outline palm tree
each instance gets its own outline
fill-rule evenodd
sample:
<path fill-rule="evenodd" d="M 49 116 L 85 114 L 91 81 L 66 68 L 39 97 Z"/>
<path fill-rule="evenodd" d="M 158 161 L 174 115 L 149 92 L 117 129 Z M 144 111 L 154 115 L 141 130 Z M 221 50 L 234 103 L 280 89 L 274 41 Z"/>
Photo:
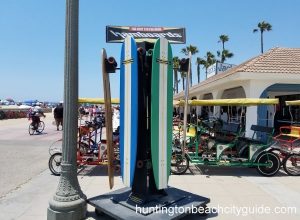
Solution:
<path fill-rule="evenodd" d="M 228 35 L 225 35 L 223 34 L 219 36 L 219 42 L 218 40 L 219 44 L 221 41 L 222 45 L 222 52 L 218 51 L 217 52 L 217 56 L 221 58 L 220 61 L 221 63 L 225 63 L 223 62 L 228 58 L 229 58 L 233 57 L 233 53 L 229 52 L 229 50 L 226 50 L 224 44 L 225 46 L 225 42 L 229 41 L 229 39 Z"/>
<path fill-rule="evenodd" d="M 178 77 L 179 63 L 179 59 L 176 55 L 174 58 L 173 56 L 173 64 L 174 80 L 174 92 L 178 93 L 178 84 L 179 82 Z"/>
<path fill-rule="evenodd" d="M 219 44 L 221 41 L 222 45 L 222 49 L 225 50 L 224 43 L 225 45 L 225 42 L 229 41 L 229 39 L 228 35 L 220 35 L 219 38 L 219 42 L 218 40 Z"/>
<path fill-rule="evenodd" d="M 226 49 L 225 48 L 222 52 L 218 51 L 217 52 L 217 56 L 221 58 L 220 61 L 222 63 L 224 63 L 227 58 L 231 58 L 235 55 L 233 53 Z"/>
<path fill-rule="evenodd" d="M 187 57 L 189 54 L 190 51 L 192 55 L 193 55 L 199 52 L 197 47 L 192 45 L 188 46 L 182 49 L 181 52 L 185 54 Z M 192 86 L 192 68 L 190 68 L 190 86 Z"/>
<path fill-rule="evenodd" d="M 209 66 L 215 63 L 216 62 L 215 55 L 211 52 L 209 51 L 207 52 L 205 57 L 207 62 L 209 65 Z"/>
<path fill-rule="evenodd" d="M 207 71 L 209 67 L 215 63 L 216 63 L 215 55 L 211 52 L 209 50 L 206 54 L 205 59 L 202 59 L 201 64 L 202 65 L 204 66 L 206 74 L 206 79 L 207 77 Z"/>
<path fill-rule="evenodd" d="M 180 72 L 181 77 L 182 81 L 182 86 L 184 92 L 185 89 L 185 84 L 186 72 Z"/>
<path fill-rule="evenodd" d="M 264 21 L 260 22 L 258 24 L 258 29 L 253 29 L 253 33 L 260 31 L 261 37 L 261 53 L 263 53 L 263 32 L 267 31 L 271 31 L 272 29 L 272 25 Z"/>
<path fill-rule="evenodd" d="M 196 61 L 197 69 L 197 75 L 198 85 L 200 82 L 200 65 L 203 65 L 204 66 L 206 61 L 203 59 L 199 57 L 198 56 Z"/>

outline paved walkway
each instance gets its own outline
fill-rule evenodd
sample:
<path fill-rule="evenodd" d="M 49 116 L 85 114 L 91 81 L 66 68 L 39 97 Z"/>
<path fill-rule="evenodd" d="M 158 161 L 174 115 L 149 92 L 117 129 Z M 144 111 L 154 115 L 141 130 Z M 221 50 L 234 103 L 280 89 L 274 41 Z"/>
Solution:
<path fill-rule="evenodd" d="M 277 176 L 269 178 L 259 176 L 255 169 L 227 168 L 220 168 L 200 167 L 193 166 L 187 175 L 177 176 L 172 175 L 169 182 L 171 186 L 210 198 L 211 200 L 208 206 L 212 208 L 213 212 L 219 213 L 212 213 L 205 217 L 198 217 L 200 215 L 188 216 L 183 219 L 202 219 L 206 218 L 217 219 L 239 219 L 242 215 L 244 219 L 260 219 L 265 220 L 300 219 L 300 179 L 296 177 L 290 177 L 281 172 Z M 59 177 L 51 175 L 50 171 L 46 170 L 28 182 L 0 199 L 0 219 L 16 219 L 20 220 L 45 219 L 49 200 L 54 193 L 58 183 Z M 110 191 L 108 185 L 108 179 L 106 175 L 106 168 L 99 166 L 97 167 L 89 166 L 79 172 L 78 179 L 82 189 L 88 198 L 90 198 Z M 94 212 L 94 208 L 88 205 L 87 219 L 98 219 Z M 115 179 L 115 185 L 114 190 L 123 187 L 120 177 L 118 175 Z M 287 212 L 287 207 L 293 207 L 290 214 L 276 214 L 275 211 Z M 269 210 L 270 214 L 262 213 L 262 209 Z"/>
<path fill-rule="evenodd" d="M 197 215 L 184 217 L 187 219 L 201 219 L 205 218 L 212 219 L 239 219 L 243 215 L 243 219 L 264 220 L 300 219 L 300 178 L 288 176 L 281 170 L 276 176 L 268 178 L 260 176 L 255 169 L 245 168 L 224 168 L 191 166 L 187 174 L 179 176 L 171 175 L 169 182 L 171 186 L 212 199 L 208 205 L 213 212 L 204 218 Z M 1 161 L 0 178 L 0 220 L 42 220 L 47 218 L 48 201 L 53 195 L 58 185 L 59 177 L 53 176 L 47 168 L 48 158 L 48 148 L 51 143 L 61 137 L 61 131 L 57 132 L 55 126 L 51 125 L 52 120 L 50 115 L 46 117 L 47 125 L 45 132 L 48 135 L 29 136 L 27 132 L 28 122 L 24 119 L 1 121 L 0 132 L 0 157 Z M 79 172 L 78 179 L 83 192 L 89 198 L 110 192 L 105 166 L 89 166 Z M 88 205 L 87 219 L 98 219 L 92 206 Z M 118 175 L 115 179 L 115 190 L 123 187 L 121 179 Z M 15 132 L 6 132 L 11 129 Z"/>
<path fill-rule="evenodd" d="M 25 183 L 42 172 L 47 169 L 49 156 L 48 149 L 51 144 L 62 137 L 62 131 L 57 131 L 55 126 L 51 124 L 54 121 L 53 114 L 47 113 L 45 118 L 41 118 L 45 123 L 45 130 L 40 135 L 29 135 L 28 130 L 30 122 L 27 118 L 18 119 L 0 120 L 0 159 L 1 163 L 0 170 L 0 198 L 20 185 Z"/>

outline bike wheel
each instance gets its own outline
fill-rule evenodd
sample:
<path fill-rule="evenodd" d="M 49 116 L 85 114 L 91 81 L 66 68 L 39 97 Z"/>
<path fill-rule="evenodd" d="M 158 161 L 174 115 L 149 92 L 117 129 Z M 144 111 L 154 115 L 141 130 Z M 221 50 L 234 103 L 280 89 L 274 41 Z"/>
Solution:
<path fill-rule="evenodd" d="M 283 167 L 285 171 L 288 175 L 295 176 L 299 176 L 300 174 L 300 155 L 298 154 L 289 154 L 283 161 Z"/>
<path fill-rule="evenodd" d="M 265 164 L 270 163 L 270 165 L 269 166 L 263 165 L 257 165 L 257 167 L 256 168 L 259 173 L 264 176 L 272 176 L 276 174 L 279 171 L 281 164 L 279 157 L 274 153 L 272 152 L 264 152 L 259 155 L 257 161 L 255 162 Z"/>
<path fill-rule="evenodd" d="M 174 152 L 172 153 L 171 164 L 171 173 L 176 175 L 180 175 L 185 173 L 189 167 L 189 161 L 186 155 L 186 153 L 183 157 L 182 153 L 178 152 Z"/>
<path fill-rule="evenodd" d="M 36 131 L 39 133 L 43 132 L 45 125 L 43 121 L 40 121 L 38 125 L 38 127 Z"/>
<path fill-rule="evenodd" d="M 63 153 L 56 153 L 52 155 L 51 156 L 49 159 L 48 166 L 53 175 L 58 176 L 60 176 L 61 170 L 62 154 Z"/>
<path fill-rule="evenodd" d="M 31 122 L 29 125 L 28 131 L 30 135 L 33 135 L 35 131 L 34 126 Z"/>

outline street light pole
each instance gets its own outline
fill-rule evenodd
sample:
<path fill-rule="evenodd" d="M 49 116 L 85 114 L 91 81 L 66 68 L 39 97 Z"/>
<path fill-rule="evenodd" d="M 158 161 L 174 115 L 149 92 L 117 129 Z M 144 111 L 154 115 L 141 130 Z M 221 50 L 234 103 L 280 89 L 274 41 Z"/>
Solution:
<path fill-rule="evenodd" d="M 65 53 L 64 88 L 64 113 L 63 136 L 62 158 L 61 169 L 61 174 L 57 190 L 54 195 L 50 200 L 47 215 L 47 220 L 77 220 L 85 218 L 86 212 L 86 207 L 85 196 L 81 191 L 77 177 L 77 162 L 76 158 L 77 144 L 78 108 L 78 28 L 79 6 L 79 0 L 66 0 L 66 18 L 65 41 Z"/>

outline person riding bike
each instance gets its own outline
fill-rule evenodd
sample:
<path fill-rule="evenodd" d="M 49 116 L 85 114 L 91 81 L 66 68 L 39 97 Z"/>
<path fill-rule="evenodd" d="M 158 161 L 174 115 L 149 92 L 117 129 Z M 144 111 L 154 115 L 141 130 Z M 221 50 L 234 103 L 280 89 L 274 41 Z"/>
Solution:
<path fill-rule="evenodd" d="M 33 123 L 31 123 L 35 130 L 36 129 L 37 129 L 40 122 L 40 118 L 42 115 L 45 119 L 46 115 L 43 112 L 40 106 L 36 105 L 30 110 L 29 115 L 29 120 L 31 117 L 32 122 Z"/>

